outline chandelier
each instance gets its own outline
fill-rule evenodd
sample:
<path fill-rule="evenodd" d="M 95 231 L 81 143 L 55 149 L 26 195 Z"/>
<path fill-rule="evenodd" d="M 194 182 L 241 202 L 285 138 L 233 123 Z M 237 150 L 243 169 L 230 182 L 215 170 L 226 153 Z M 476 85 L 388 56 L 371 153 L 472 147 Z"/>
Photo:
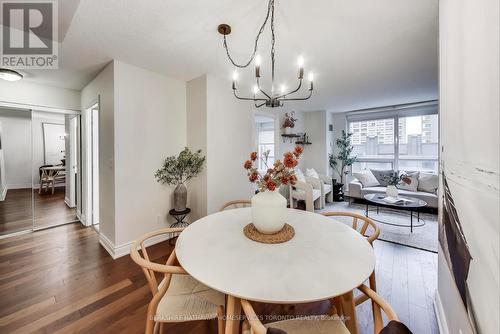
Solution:
<path fill-rule="evenodd" d="M 298 84 L 296 88 L 288 91 L 284 85 L 281 87 L 280 92 L 276 92 L 275 85 L 275 31 L 274 24 L 275 0 L 269 0 L 266 17 L 255 39 L 253 52 L 249 60 L 245 63 L 238 64 L 230 54 L 227 42 L 227 37 L 231 32 L 231 27 L 227 24 L 220 24 L 218 27 L 218 32 L 223 35 L 223 46 L 230 61 L 236 68 L 247 68 L 253 61 L 255 66 L 255 84 L 253 87 L 253 97 L 247 97 L 238 95 L 237 90 L 237 85 L 238 73 L 235 69 L 233 76 L 232 89 L 234 94 L 237 99 L 251 101 L 255 102 L 255 107 L 259 108 L 264 106 L 272 108 L 277 107 L 282 107 L 285 101 L 301 101 L 309 99 L 312 95 L 313 89 L 313 75 L 309 72 L 309 86 L 307 95 L 303 96 L 294 95 L 301 90 L 304 78 L 304 60 L 300 56 L 298 62 L 299 67 L 298 76 Z M 260 70 L 261 60 L 257 52 L 259 40 L 268 22 L 270 22 L 271 38 L 271 48 L 270 52 L 271 60 L 271 89 L 266 91 L 262 88 L 260 82 L 261 74 Z"/>

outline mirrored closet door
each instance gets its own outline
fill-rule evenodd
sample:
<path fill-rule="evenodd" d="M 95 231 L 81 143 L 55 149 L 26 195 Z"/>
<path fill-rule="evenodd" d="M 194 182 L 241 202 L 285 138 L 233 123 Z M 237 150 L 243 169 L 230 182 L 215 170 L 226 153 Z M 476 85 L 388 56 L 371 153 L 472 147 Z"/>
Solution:
<path fill-rule="evenodd" d="M 39 111 L 26 109 L 9 109 L 0 107 L 0 237 L 20 232 L 36 230 L 77 221 L 77 208 L 81 200 L 80 163 L 80 115 L 76 114 Z"/>
<path fill-rule="evenodd" d="M 78 144 L 79 115 L 33 111 L 32 116 L 33 158 L 33 170 L 34 228 L 36 230 L 77 221 L 77 201 L 79 197 L 77 193 L 79 153 Z"/>
<path fill-rule="evenodd" d="M 32 229 L 33 221 L 32 180 L 31 174 L 32 158 L 31 115 L 30 110 L 12 109 L 0 108 L 0 236 Z"/>

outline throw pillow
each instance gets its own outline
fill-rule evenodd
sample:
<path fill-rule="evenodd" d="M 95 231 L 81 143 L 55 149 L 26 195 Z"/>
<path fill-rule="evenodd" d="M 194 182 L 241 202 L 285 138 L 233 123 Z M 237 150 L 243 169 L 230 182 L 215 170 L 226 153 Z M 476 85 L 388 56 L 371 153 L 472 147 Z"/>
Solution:
<path fill-rule="evenodd" d="M 437 193 L 438 185 L 438 175 L 434 173 L 422 172 L 421 171 L 418 181 L 419 181 L 418 188 L 419 191 L 427 192 L 432 193 Z"/>
<path fill-rule="evenodd" d="M 319 178 L 319 176 L 317 172 L 316 172 L 314 168 L 308 169 L 306 167 L 306 171 L 305 175 L 309 177 L 315 178 Z"/>
<path fill-rule="evenodd" d="M 419 172 L 415 172 L 409 173 L 401 172 L 400 176 L 401 175 L 406 175 L 407 179 L 411 182 L 409 184 L 405 182 L 402 180 L 398 183 L 397 188 L 400 189 L 415 192 L 417 192 L 418 186 L 419 181 L 418 180 Z"/>
<path fill-rule="evenodd" d="M 296 169 L 295 170 L 295 174 L 297 178 L 298 181 L 302 182 L 306 182 L 305 177 L 302 171 L 298 168 Z"/>
<path fill-rule="evenodd" d="M 354 172 L 352 173 L 355 178 L 364 186 L 362 187 L 370 187 L 379 186 L 380 184 L 370 170 L 363 170 L 360 172 Z"/>
<path fill-rule="evenodd" d="M 380 170 L 370 169 L 370 170 L 379 183 L 380 185 L 385 187 L 389 185 L 388 181 L 389 181 L 391 177 L 395 172 L 394 170 Z"/>

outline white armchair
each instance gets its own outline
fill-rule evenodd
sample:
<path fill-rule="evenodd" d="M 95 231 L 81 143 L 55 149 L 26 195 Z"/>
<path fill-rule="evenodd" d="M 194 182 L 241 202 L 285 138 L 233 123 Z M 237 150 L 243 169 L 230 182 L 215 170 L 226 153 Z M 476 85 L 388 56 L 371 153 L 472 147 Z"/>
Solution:
<path fill-rule="evenodd" d="M 306 179 L 307 183 L 305 182 L 297 181 L 294 186 L 290 185 L 289 184 L 290 207 L 295 208 L 296 200 L 301 200 L 305 201 L 307 211 L 314 212 L 314 209 L 320 209 L 322 205 L 321 184 L 317 179 L 310 178 L 310 180 Z"/>
<path fill-rule="evenodd" d="M 321 208 L 324 208 L 326 206 L 326 202 L 333 202 L 333 191 L 332 180 L 329 176 L 317 173 L 313 168 L 306 170 L 306 174 L 307 182 L 310 183 L 315 182 L 312 184 L 318 184 L 317 188 L 321 190 Z"/>

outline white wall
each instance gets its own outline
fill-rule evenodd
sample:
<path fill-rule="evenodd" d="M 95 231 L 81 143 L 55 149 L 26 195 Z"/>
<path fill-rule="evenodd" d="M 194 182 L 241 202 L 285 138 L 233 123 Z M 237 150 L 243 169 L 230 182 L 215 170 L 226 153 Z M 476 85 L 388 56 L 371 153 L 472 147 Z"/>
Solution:
<path fill-rule="evenodd" d="M 2 146 L 4 158 L 6 189 L 31 188 L 32 184 L 31 169 L 32 163 L 31 146 L 31 113 L 27 111 L 0 109 L 0 121 L 2 125 Z"/>
<path fill-rule="evenodd" d="M 154 177 L 154 171 L 160 167 L 164 158 L 171 155 L 177 155 L 186 145 L 186 83 L 115 60 L 115 112 L 114 116 L 115 154 L 115 219 L 116 247 L 129 243 L 143 234 L 167 226 L 168 211 L 172 208 L 173 187 L 158 184 Z"/>
<path fill-rule="evenodd" d="M 327 123 L 327 111 L 314 111 L 304 113 L 304 125 L 305 131 L 309 137 L 309 141 L 313 144 L 309 145 L 306 145 L 304 149 L 303 164 L 303 168 L 314 168 L 319 174 L 328 174 L 328 158 L 327 135 L 328 126 Z"/>
<path fill-rule="evenodd" d="M 113 244 L 115 241 L 115 180 L 114 161 L 115 157 L 114 122 L 114 65 L 112 61 L 81 91 L 82 126 L 81 133 L 85 134 L 87 121 L 86 116 L 85 109 L 89 108 L 99 100 L 100 101 L 99 112 L 99 183 L 100 205 L 99 211 L 100 225 L 100 233 L 110 240 Z M 86 165 L 88 160 L 86 149 L 82 150 L 82 184 L 87 184 L 86 171 Z M 86 221 L 87 206 L 86 201 L 87 193 L 85 187 L 82 190 L 82 220 Z M 83 138 L 82 143 L 87 142 Z"/>
<path fill-rule="evenodd" d="M 500 223 L 499 216 L 500 194 L 499 127 L 500 93 L 500 54 L 499 49 L 500 31 L 499 4 L 498 0 L 467 1 L 441 0 L 440 4 L 440 94 L 441 150 L 441 167 L 447 178 L 464 234 L 469 246 L 472 258 L 467 284 L 470 290 L 471 300 L 480 333 L 500 333 L 500 270 Z M 446 263 L 441 255 L 439 262 L 438 290 L 444 311 L 449 333 L 471 333 L 470 328 L 461 321 L 467 317 L 464 308 L 457 304 L 457 290 L 449 287 L 454 285 Z"/>
<path fill-rule="evenodd" d="M 0 79 L 0 102 L 4 102 L 34 105 L 56 108 L 80 110 L 80 92 L 75 90 L 53 87 L 31 83 L 24 80 L 13 82 L 8 82 Z"/>
<path fill-rule="evenodd" d="M 205 156 L 207 152 L 207 77 L 203 76 L 187 82 L 186 91 L 187 127 L 187 146 L 193 151 L 201 149 Z M 198 176 L 189 181 L 187 186 L 188 190 L 188 205 L 192 210 L 190 217 L 192 222 L 206 215 L 207 211 L 207 167 L 206 162 L 203 170 Z"/>
<path fill-rule="evenodd" d="M 252 185 L 248 180 L 243 165 L 253 148 L 252 138 L 253 120 L 253 105 L 248 102 L 237 100 L 232 93 L 229 82 L 213 75 L 207 75 L 207 208 L 207 213 L 217 212 L 225 202 L 237 199 L 248 199 L 254 194 Z"/>
<path fill-rule="evenodd" d="M 336 144 L 336 140 L 341 137 L 343 129 L 344 130 L 346 130 L 347 123 L 346 120 L 346 114 L 344 113 L 331 113 L 331 121 L 333 125 L 333 136 L 332 134 L 333 147 L 332 151 L 336 156 L 339 152 L 339 150 Z M 331 174 L 335 178 L 340 182 L 341 178 L 336 171 L 330 168 Z"/>

